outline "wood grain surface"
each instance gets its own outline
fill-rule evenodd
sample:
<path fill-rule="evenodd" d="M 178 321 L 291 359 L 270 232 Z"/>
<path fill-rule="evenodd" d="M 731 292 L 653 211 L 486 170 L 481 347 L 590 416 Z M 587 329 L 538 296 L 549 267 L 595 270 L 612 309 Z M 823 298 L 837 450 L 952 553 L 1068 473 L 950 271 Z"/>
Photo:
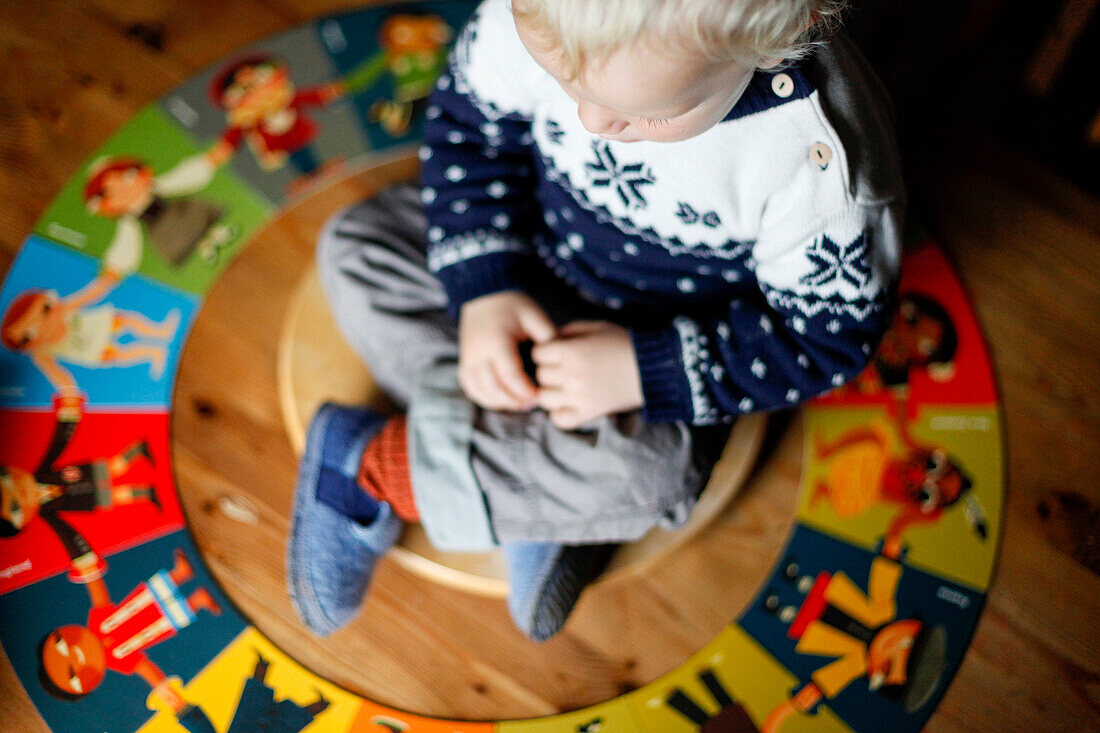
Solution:
<path fill-rule="evenodd" d="M 189 524 L 211 570 L 241 611 L 280 647 L 315 671 L 378 702 L 433 716 L 486 719 L 544 715 L 614 697 L 669 671 L 716 634 L 752 598 L 785 542 L 801 467 L 802 428 L 796 415 L 772 421 L 761 458 L 737 502 L 694 540 L 640 577 L 601 585 L 586 595 L 565 632 L 546 645 L 531 644 L 512 629 L 504 604 L 425 581 L 390 561 L 383 562 L 364 613 L 350 628 L 321 643 L 301 632 L 284 590 L 282 553 L 296 465 L 279 406 L 275 355 L 286 308 L 321 223 L 331 211 L 409 173 L 396 163 L 334 185 L 274 219 L 217 282 L 186 345 L 173 404 L 174 464 Z M 989 601 L 963 665 L 929 724 L 928 730 L 1100 730 L 1100 588 L 1097 548 L 1100 460 L 1100 257 L 1100 209 L 1096 202 L 1019 155 L 959 130 L 906 155 L 918 213 L 939 234 L 969 289 L 991 348 L 1003 399 L 1008 477 L 1004 540 Z M 6 270 L 44 208 L 94 151 L 140 109 L 208 65 L 250 43 L 346 6 L 333 0 L 71 0 L 11 1 L 0 4 L 0 243 L 0 273 Z M 0 666 L 0 730 L 37 731 L 45 728 L 5 660 Z M 270 298 L 238 298 L 260 290 Z"/>

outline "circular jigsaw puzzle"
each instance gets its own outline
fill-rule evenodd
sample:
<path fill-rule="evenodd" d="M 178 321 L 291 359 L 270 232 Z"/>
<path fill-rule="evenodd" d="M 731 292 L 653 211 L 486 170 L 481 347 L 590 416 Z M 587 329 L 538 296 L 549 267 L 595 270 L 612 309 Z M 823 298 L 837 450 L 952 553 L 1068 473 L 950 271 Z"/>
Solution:
<path fill-rule="evenodd" d="M 0 488 L 0 642 L 46 723 L 57 731 L 350 731 L 592 733 L 598 731 L 917 730 L 927 721 L 961 662 L 983 607 L 1000 537 L 1003 492 L 1000 406 L 986 349 L 963 288 L 940 251 L 928 238 L 910 237 L 894 322 L 871 365 L 854 383 L 804 406 L 803 472 L 793 532 L 755 600 L 706 645 L 670 673 L 610 701 L 557 716 L 518 721 L 459 722 L 413 715 L 363 699 L 313 674 L 282 652 L 234 608 L 205 569 L 186 527 L 171 470 L 169 424 L 174 379 L 185 340 L 210 288 L 255 233 L 290 200 L 417 142 L 422 110 L 456 31 L 475 7 L 471 2 L 424 2 L 371 8 L 322 19 L 272 38 L 209 68 L 147 108 L 101 147 L 53 201 L 21 249 L 0 290 Z M 274 137 L 246 123 L 230 80 L 242 72 L 284 77 L 286 130 Z"/>

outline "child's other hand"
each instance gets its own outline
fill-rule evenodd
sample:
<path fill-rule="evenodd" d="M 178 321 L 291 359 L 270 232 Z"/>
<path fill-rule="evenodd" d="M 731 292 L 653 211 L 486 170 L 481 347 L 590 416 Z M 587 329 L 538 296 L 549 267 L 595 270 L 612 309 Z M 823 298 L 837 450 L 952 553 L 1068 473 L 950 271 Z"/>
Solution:
<path fill-rule="evenodd" d="M 549 341 L 555 334 L 555 326 L 543 309 L 528 295 L 513 290 L 478 297 L 463 305 L 459 319 L 459 381 L 468 399 L 487 409 L 520 411 L 532 409 L 536 404 L 537 391 L 535 385 L 525 372 L 518 347 L 523 342 L 532 341 L 537 344 Z"/>
<path fill-rule="evenodd" d="M 640 375 L 630 334 L 626 329 L 608 322 L 578 321 L 565 325 L 554 340 L 536 346 L 531 353 L 536 365 L 539 385 L 538 404 L 547 411 L 555 425 L 566 430 L 572 430 L 598 417 L 640 408 L 644 403 Z"/>

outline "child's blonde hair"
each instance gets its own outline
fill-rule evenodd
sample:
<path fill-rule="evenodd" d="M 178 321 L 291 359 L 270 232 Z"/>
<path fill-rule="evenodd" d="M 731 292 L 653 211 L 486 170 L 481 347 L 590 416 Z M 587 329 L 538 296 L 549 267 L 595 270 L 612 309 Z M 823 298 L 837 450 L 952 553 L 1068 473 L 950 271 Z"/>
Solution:
<path fill-rule="evenodd" d="M 561 61 L 565 72 L 575 77 L 588 60 L 603 60 L 617 48 L 641 40 L 680 52 L 699 52 L 715 62 L 737 61 L 754 67 L 764 59 L 775 58 L 791 60 L 804 56 L 820 43 L 821 29 L 835 19 L 847 4 L 847 0 L 513 0 L 513 13 L 535 33 L 544 36 L 562 52 Z"/>

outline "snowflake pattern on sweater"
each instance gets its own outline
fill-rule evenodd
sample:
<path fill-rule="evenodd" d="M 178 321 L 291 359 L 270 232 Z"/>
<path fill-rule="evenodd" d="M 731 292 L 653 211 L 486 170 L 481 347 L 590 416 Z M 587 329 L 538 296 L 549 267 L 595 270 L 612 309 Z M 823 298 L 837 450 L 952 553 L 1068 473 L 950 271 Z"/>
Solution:
<path fill-rule="evenodd" d="M 646 419 L 713 424 L 745 412 L 790 406 L 845 382 L 863 368 L 885 324 L 885 306 L 896 271 L 901 191 L 899 180 L 892 195 L 869 196 L 854 189 L 843 144 L 825 115 L 818 90 L 799 66 L 755 74 L 743 96 L 719 126 L 680 143 L 615 143 L 587 133 L 576 117 L 576 106 L 521 47 L 505 0 L 486 0 L 465 29 L 431 100 L 421 155 L 423 198 L 429 220 L 429 266 L 446 287 L 454 314 L 467 300 L 509 288 L 538 292 L 543 283 L 561 285 L 591 304 L 592 317 L 612 320 L 630 328 L 642 380 Z M 822 145 L 832 156 L 822 165 Z"/>

